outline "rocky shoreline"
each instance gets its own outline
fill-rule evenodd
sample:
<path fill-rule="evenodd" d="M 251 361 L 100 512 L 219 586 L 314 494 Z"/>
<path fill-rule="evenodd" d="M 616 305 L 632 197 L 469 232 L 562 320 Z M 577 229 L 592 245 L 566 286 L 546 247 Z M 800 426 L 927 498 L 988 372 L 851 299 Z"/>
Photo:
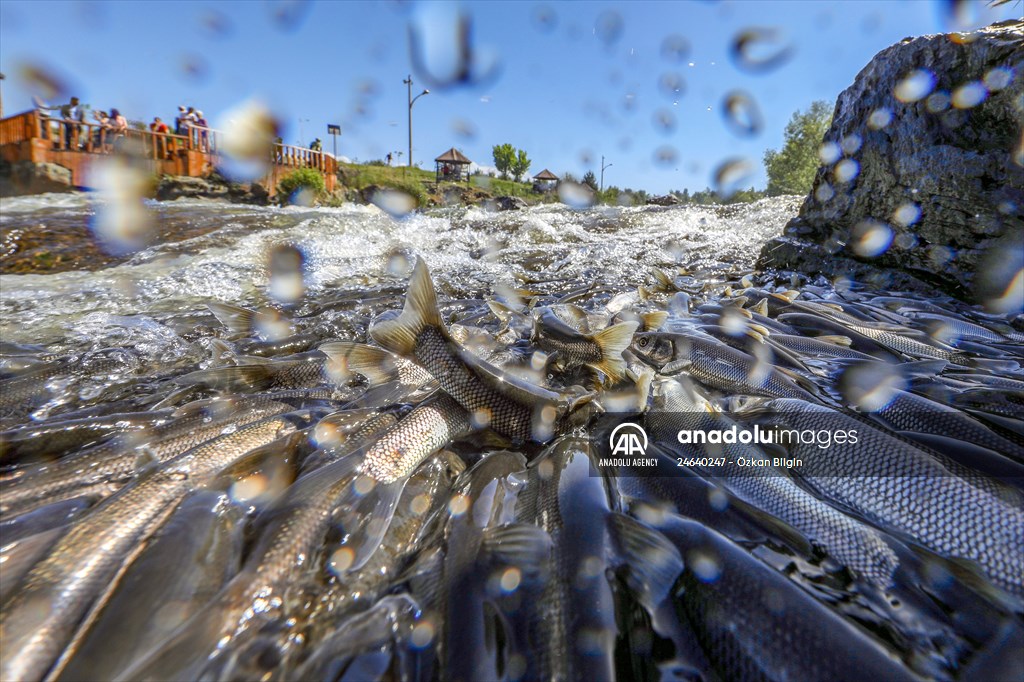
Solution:
<path fill-rule="evenodd" d="M 783 235 L 765 244 L 757 265 L 765 270 L 788 270 L 922 292 L 943 291 L 963 300 L 982 303 L 995 312 L 1019 312 L 1022 281 L 1019 274 L 1024 265 L 1024 138 L 1021 127 L 1024 116 L 1024 21 L 1006 21 L 969 34 L 934 35 L 905 40 L 878 53 L 839 97 L 822 150 L 823 163 L 797 217 L 788 224 Z"/>

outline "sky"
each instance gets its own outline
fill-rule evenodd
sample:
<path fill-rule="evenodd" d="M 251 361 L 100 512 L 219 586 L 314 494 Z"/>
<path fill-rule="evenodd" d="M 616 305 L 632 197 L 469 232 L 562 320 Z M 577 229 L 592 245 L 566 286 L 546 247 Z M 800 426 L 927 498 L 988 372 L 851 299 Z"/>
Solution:
<path fill-rule="evenodd" d="M 984 2 L 851 0 L 640 2 L 348 2 L 332 1 L 210 2 L 193 0 L 130 2 L 0 0 L 0 67 L 4 115 L 31 109 L 34 95 L 56 105 L 75 95 L 95 109 L 119 108 L 130 120 L 173 119 L 179 104 L 195 106 L 218 128 L 227 113 L 255 100 L 268 106 L 280 123 L 286 143 L 305 144 L 320 136 L 328 153 L 335 147 L 326 125 L 341 125 L 337 154 L 363 163 L 393 153 L 396 165 L 408 163 L 408 86 L 402 82 L 412 75 L 412 97 L 429 88 L 413 105 L 413 161 L 432 169 L 434 158 L 454 146 L 482 167 L 493 166 L 492 147 L 507 142 L 529 154 L 531 176 L 546 168 L 558 175 L 599 172 L 604 157 L 604 184 L 654 193 L 713 186 L 716 168 L 738 158 L 750 164 L 741 186 L 764 188 L 763 153 L 782 146 L 784 128 L 793 113 L 820 99 L 832 103 L 877 52 L 907 37 L 974 28 L 1022 14 L 1020 2 L 992 9 Z M 741 53 L 733 49 L 745 31 L 750 37 Z"/>

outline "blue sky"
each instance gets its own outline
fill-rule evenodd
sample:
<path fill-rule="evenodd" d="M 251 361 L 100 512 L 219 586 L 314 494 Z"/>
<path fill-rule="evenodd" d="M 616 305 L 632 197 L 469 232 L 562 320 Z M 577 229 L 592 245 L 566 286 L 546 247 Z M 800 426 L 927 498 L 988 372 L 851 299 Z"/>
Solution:
<path fill-rule="evenodd" d="M 407 158 L 407 74 L 412 74 L 415 94 L 432 89 L 414 105 L 414 161 L 431 169 L 433 158 L 454 145 L 480 165 L 492 166 L 491 147 L 507 142 L 526 150 L 533 162 L 530 174 L 548 168 L 557 174 L 598 171 L 602 154 L 606 161 L 605 184 L 660 192 L 711 185 L 714 169 L 727 158 L 748 158 L 756 169 L 744 185 L 765 186 L 761 159 L 765 149 L 781 147 L 783 128 L 793 112 L 820 98 L 833 103 L 875 53 L 905 37 L 971 28 L 1021 14 L 1020 4 L 991 10 L 985 3 L 846 0 L 679 2 L 482 2 L 476 3 L 320 2 L 84 2 L 1 0 L 0 5 L 0 55 L 5 115 L 31 108 L 32 94 L 48 94 L 33 69 L 65 86 L 48 101 L 60 103 L 75 93 L 94 108 L 118 108 L 131 119 L 173 118 L 178 104 L 195 105 L 214 123 L 221 113 L 254 98 L 265 102 L 282 122 L 285 141 L 297 144 L 321 136 L 326 151 L 333 149 L 326 124 L 341 124 L 337 153 L 364 162 L 400 150 L 403 165 Z M 748 29 L 775 29 L 774 39 L 751 48 L 754 59 L 788 48 L 790 57 L 774 67 L 752 74 L 729 51 L 737 35 Z M 738 91 L 757 104 L 764 126 L 758 134 L 745 137 L 730 129 L 722 112 L 725 98 Z M 467 18 L 467 40 L 458 40 L 459 14 Z M 468 45 L 471 64 L 460 58 L 462 44 Z"/>

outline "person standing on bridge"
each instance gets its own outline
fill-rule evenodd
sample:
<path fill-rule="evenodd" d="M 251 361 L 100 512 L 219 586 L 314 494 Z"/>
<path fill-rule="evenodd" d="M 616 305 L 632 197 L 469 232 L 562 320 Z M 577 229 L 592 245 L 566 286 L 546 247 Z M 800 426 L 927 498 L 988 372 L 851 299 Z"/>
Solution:
<path fill-rule="evenodd" d="M 128 123 L 126 118 L 116 108 L 112 108 L 110 112 L 110 121 L 112 138 L 113 138 L 112 144 L 115 150 L 122 146 L 124 139 L 128 132 Z"/>
<path fill-rule="evenodd" d="M 206 152 L 210 151 L 208 144 L 208 123 L 204 116 L 202 111 L 196 110 L 195 113 L 195 124 L 199 131 L 199 142 L 201 151 Z"/>
<path fill-rule="evenodd" d="M 80 134 L 85 115 L 84 109 L 80 104 L 79 97 L 71 97 L 69 103 L 60 107 L 61 116 L 65 122 L 64 127 L 65 147 L 70 150 L 78 150 L 80 146 L 79 141 Z"/>
<path fill-rule="evenodd" d="M 169 126 L 159 117 L 155 117 L 153 121 L 149 126 L 151 131 L 155 133 L 154 138 L 155 148 L 157 152 L 157 158 L 171 158 L 167 144 L 168 140 L 167 135 L 170 131 Z"/>

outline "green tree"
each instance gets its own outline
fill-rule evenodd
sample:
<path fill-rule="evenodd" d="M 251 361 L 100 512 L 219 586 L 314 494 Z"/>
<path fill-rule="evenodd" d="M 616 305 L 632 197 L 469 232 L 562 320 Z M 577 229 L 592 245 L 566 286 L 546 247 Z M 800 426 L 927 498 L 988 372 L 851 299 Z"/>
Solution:
<path fill-rule="evenodd" d="M 806 195 L 810 192 L 819 163 L 819 151 L 823 138 L 831 123 L 831 108 L 827 102 L 819 100 L 812 103 L 808 111 L 795 111 L 784 131 L 784 144 L 781 151 L 767 150 L 764 156 L 764 164 L 768 178 L 767 195 L 772 196 L 784 194 Z"/>
<path fill-rule="evenodd" d="M 510 168 L 510 171 L 517 182 L 521 180 L 522 176 L 526 173 L 532 163 L 524 150 L 518 149 L 515 158 Z"/>
<path fill-rule="evenodd" d="M 595 175 L 592 171 L 587 171 L 587 173 L 583 176 L 582 183 L 588 186 L 596 192 L 598 189 L 598 184 L 597 179 Z"/>
<path fill-rule="evenodd" d="M 492 149 L 493 158 L 495 166 L 501 175 L 502 179 L 508 179 L 510 173 L 516 161 L 516 149 L 510 144 L 507 143 L 499 145 L 495 145 Z"/>

